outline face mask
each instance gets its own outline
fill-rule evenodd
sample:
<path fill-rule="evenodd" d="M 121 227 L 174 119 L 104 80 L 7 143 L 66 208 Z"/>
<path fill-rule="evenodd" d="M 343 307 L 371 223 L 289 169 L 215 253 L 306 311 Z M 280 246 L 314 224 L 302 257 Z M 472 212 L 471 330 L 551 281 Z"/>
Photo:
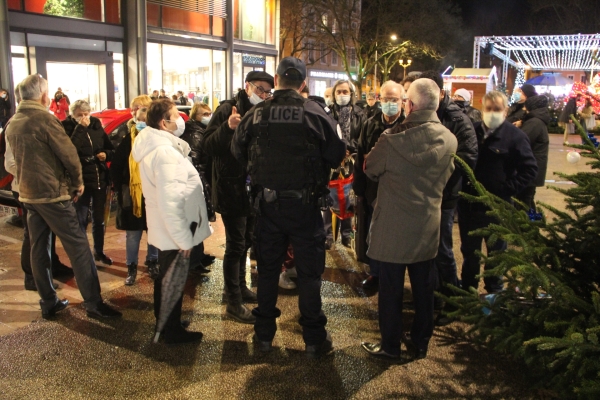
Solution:
<path fill-rule="evenodd" d="M 263 99 L 255 93 L 253 92 L 249 99 L 252 105 L 255 105 L 263 101 Z"/>
<path fill-rule="evenodd" d="M 326 99 L 325 98 L 325 102 L 327 106 L 331 106 L 333 105 L 333 101 L 331 97 L 330 97 Z"/>
<path fill-rule="evenodd" d="M 390 117 L 394 116 L 398 114 L 398 104 L 393 102 L 390 102 L 386 103 L 381 103 L 381 107 L 382 111 L 386 116 Z"/>
<path fill-rule="evenodd" d="M 336 98 L 336 103 L 341 106 L 344 106 L 350 103 L 351 96 L 349 95 L 341 95 Z"/>
<path fill-rule="evenodd" d="M 136 124 L 136 128 L 139 132 L 140 131 L 146 127 L 146 122 L 142 121 L 138 121 Z"/>
<path fill-rule="evenodd" d="M 177 120 L 175 122 L 177 126 L 177 129 L 171 133 L 177 137 L 181 137 L 184 132 L 185 128 L 185 122 L 181 116 L 179 116 Z"/>
<path fill-rule="evenodd" d="M 204 125 L 208 126 L 208 125 L 210 121 L 211 117 L 202 117 L 200 122 Z"/>
<path fill-rule="evenodd" d="M 517 92 L 513 94 L 513 98 L 514 102 L 519 102 L 522 98 L 521 93 Z"/>
<path fill-rule="evenodd" d="M 1 98 L 6 98 L 6 93 L 2 93 L 4 94 L 0 95 Z"/>
<path fill-rule="evenodd" d="M 483 112 L 483 120 L 485 125 L 492 130 L 497 128 L 503 123 L 505 119 L 504 112 Z"/>

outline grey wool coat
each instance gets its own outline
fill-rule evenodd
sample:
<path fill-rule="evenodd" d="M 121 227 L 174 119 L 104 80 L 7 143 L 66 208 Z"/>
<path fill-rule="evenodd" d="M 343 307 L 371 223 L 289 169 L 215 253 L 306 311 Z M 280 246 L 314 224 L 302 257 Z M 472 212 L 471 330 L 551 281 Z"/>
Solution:
<path fill-rule="evenodd" d="M 429 110 L 420 110 L 411 112 L 403 123 L 384 132 L 375 146 L 366 158 L 365 173 L 371 179 L 379 182 L 378 193 L 368 239 L 369 246 L 367 255 L 372 259 L 385 262 L 404 264 L 409 264 L 434 259 L 438 250 L 443 190 L 455 167 L 452 155 L 457 151 L 457 138 L 440 123 L 435 111 Z"/>

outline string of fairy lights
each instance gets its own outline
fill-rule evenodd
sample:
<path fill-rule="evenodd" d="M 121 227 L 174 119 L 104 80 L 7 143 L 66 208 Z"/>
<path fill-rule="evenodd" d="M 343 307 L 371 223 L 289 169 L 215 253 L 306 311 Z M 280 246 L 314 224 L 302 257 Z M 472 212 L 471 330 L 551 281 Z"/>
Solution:
<path fill-rule="evenodd" d="M 600 69 L 600 64 L 592 57 L 593 51 L 600 48 L 600 34 L 580 34 L 576 35 L 530 36 L 509 36 L 475 37 L 476 44 L 482 47 L 493 44 L 494 54 L 503 54 L 507 60 L 513 57 L 518 64 L 527 65 L 531 69 L 558 70 L 583 70 Z"/>

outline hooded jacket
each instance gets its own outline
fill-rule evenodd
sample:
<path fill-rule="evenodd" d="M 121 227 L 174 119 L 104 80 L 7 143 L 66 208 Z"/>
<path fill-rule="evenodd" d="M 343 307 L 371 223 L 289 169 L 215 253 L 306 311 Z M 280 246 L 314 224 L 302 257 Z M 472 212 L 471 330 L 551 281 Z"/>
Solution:
<path fill-rule="evenodd" d="M 549 143 L 548 124 L 550 120 L 550 114 L 548 108 L 548 100 L 544 95 L 529 97 L 525 103 L 527 111 L 522 118 L 523 123 L 521 129 L 527 136 L 529 140 L 533 154 L 537 162 L 538 169 L 537 176 L 529 186 L 543 187 L 545 183 L 547 169 L 549 148 Z"/>
<path fill-rule="evenodd" d="M 245 187 L 247 174 L 245 167 L 238 162 L 231 152 L 231 143 L 235 131 L 229 127 L 228 120 L 234 106 L 242 118 L 253 107 L 245 91 L 241 89 L 234 99 L 223 101 L 215 111 L 205 132 L 202 147 L 207 156 L 212 157 L 212 201 L 217 213 L 241 217 L 250 215 L 250 201 Z"/>
<path fill-rule="evenodd" d="M 84 184 L 87 189 L 98 189 L 103 184 L 107 184 L 110 179 L 106 162 L 111 162 L 114 154 L 114 148 L 108 136 L 105 132 L 99 119 L 90 115 L 90 124 L 86 127 L 79 124 L 70 114 L 62 123 L 66 133 L 71 139 L 77 150 L 81 162 Z M 100 161 L 95 155 L 102 152 L 106 153 L 106 161 Z"/>
<path fill-rule="evenodd" d="M 146 127 L 137 136 L 132 149 L 132 154 L 135 161 L 139 163 L 142 185 L 142 189 L 145 201 L 148 230 L 148 242 L 163 251 L 181 249 L 187 251 L 211 235 L 212 229 L 209 223 L 202 185 L 198 173 L 188 158 L 190 150 L 189 145 L 184 141 L 174 136 L 168 132 Z M 198 225 L 193 235 L 191 226 L 195 221 Z"/>
<path fill-rule="evenodd" d="M 441 124 L 434 110 L 421 110 L 410 113 L 402 124 L 384 132 L 367 157 L 365 172 L 370 179 L 380 182 L 368 240 L 368 256 L 375 260 L 394 263 L 409 264 L 432 259 L 437 255 L 439 239 L 443 190 L 454 169 L 453 153 L 457 151 L 457 138 Z"/>
<path fill-rule="evenodd" d="M 458 146 L 456 154 L 472 168 L 475 168 L 478 157 L 478 150 L 476 134 L 472 123 L 459 106 L 452 101 L 447 94 L 438 107 L 437 114 L 439 121 L 454 134 L 458 142 Z M 462 182 L 467 179 L 461 168 L 457 168 L 453 173 L 448 182 L 444 190 L 442 205 L 442 209 L 455 209 L 459 198 L 459 193 L 462 188 Z"/>
<path fill-rule="evenodd" d="M 65 133 L 64 128 L 56 117 L 49 113 L 47 108 L 35 101 L 29 100 L 22 100 L 6 131 L 6 138 L 10 146 L 16 161 L 16 175 L 19 179 L 19 201 L 26 203 L 51 203 L 71 200 L 71 194 L 83 184 L 81 166 L 76 149 L 69 138 Z"/>

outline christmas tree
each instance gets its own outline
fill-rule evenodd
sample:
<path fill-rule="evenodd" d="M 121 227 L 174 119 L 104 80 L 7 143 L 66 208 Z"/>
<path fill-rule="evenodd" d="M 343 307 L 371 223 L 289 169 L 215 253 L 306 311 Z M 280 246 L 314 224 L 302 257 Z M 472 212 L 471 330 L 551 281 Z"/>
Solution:
<path fill-rule="evenodd" d="M 530 215 L 487 191 L 475 179 L 472 171 L 458 157 L 457 159 L 475 185 L 478 196 L 463 195 L 470 201 L 482 202 L 490 208 L 489 214 L 497 218 L 498 223 L 470 233 L 476 235 L 490 235 L 492 240 L 504 239 L 509 245 L 507 250 L 484 256 L 484 260 L 495 267 L 482 275 L 504 276 L 505 290 L 498 294 L 480 296 L 474 288 L 470 293 L 454 287 L 457 296 L 444 299 L 459 308 L 449 314 L 471 324 L 468 334 L 478 342 L 523 361 L 528 365 L 537 382 L 538 387 L 562 398 L 600 398 L 600 264 L 600 154 L 572 115 L 584 141 L 584 145 L 571 145 L 581 151 L 581 155 L 590 160 L 591 171 L 571 175 L 557 174 L 563 179 L 572 181 L 577 185 L 567 189 L 552 187 L 565 195 L 566 212 L 541 202 L 539 208 L 554 215 L 550 221 L 545 214 L 540 220 L 532 221 Z"/>

